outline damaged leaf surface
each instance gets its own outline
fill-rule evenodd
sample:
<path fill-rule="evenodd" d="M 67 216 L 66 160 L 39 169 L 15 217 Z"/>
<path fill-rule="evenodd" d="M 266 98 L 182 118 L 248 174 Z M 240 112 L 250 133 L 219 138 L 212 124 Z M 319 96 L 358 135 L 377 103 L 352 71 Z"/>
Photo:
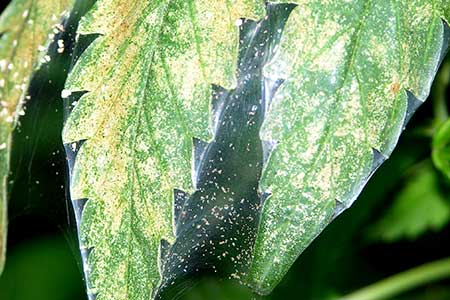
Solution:
<path fill-rule="evenodd" d="M 257 18 L 264 8 L 258 0 L 206 1 L 104 1 L 100 0 L 81 22 L 78 33 L 82 35 L 101 34 L 85 51 L 70 74 L 63 96 L 78 97 L 66 122 L 63 134 L 71 168 L 71 197 L 79 217 L 80 247 L 84 255 L 88 289 L 91 299 L 148 299 L 160 281 L 158 266 L 158 249 L 162 238 L 173 243 L 172 213 L 174 189 L 192 192 L 191 171 L 192 137 L 209 140 L 211 135 L 209 127 L 211 91 L 212 82 L 227 87 L 234 86 L 238 43 L 238 28 L 234 22 L 241 16 Z"/>
<path fill-rule="evenodd" d="M 194 1 L 168 0 L 148 1 L 100 0 L 82 21 L 78 32 L 81 36 L 100 35 L 84 52 L 70 74 L 63 96 L 67 98 L 71 108 L 63 134 L 71 171 L 71 196 L 78 218 L 81 250 L 83 254 L 89 295 L 93 299 L 149 299 L 160 282 L 160 254 L 176 242 L 172 214 L 178 214 L 177 198 L 185 199 L 196 190 L 191 177 L 196 155 L 192 147 L 192 137 L 209 141 L 214 140 L 210 109 L 212 83 L 229 91 L 255 86 L 248 82 L 241 85 L 236 81 L 235 71 L 247 67 L 238 64 L 238 53 L 240 18 L 264 20 L 264 2 L 258 0 Z M 403 128 L 414 111 L 427 97 L 432 80 L 445 52 L 448 32 L 449 5 L 441 1 L 330 1 L 298 0 L 284 27 L 277 55 L 266 64 L 256 66 L 263 74 L 246 80 L 284 80 L 267 110 L 259 139 L 275 146 L 264 163 L 257 196 L 270 195 L 264 203 L 251 261 L 250 276 L 241 279 L 260 294 L 270 293 L 298 256 L 332 219 L 352 204 L 373 172 L 391 153 Z M 215 125 L 233 128 L 234 116 Z M 196 139 L 197 147 L 206 145 Z"/>
<path fill-rule="evenodd" d="M 449 36 L 448 22 L 450 5 L 445 1 L 365 1 L 292 1 L 298 4 L 286 26 L 279 57 L 265 70 L 269 76 L 286 78 L 285 82 L 275 97 L 261 133 L 263 139 L 276 141 L 278 145 L 273 152 L 265 169 L 261 183 L 261 190 L 271 192 L 272 196 L 265 203 L 254 254 L 252 285 L 261 293 L 269 293 L 281 279 L 298 256 L 334 217 L 352 204 L 375 169 L 391 154 L 406 123 L 417 108 L 428 96 L 432 81 L 447 49 Z"/>

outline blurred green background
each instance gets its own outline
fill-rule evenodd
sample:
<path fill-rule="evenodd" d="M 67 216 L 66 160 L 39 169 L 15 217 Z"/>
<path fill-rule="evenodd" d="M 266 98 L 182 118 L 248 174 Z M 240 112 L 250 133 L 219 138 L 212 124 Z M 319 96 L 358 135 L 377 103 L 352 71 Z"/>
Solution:
<path fill-rule="evenodd" d="M 447 59 L 433 88 L 432 96 L 420 109 L 404 133 L 397 148 L 391 157 L 372 178 L 355 204 L 332 223 L 313 243 L 297 261 L 283 281 L 268 299 L 330 300 L 354 291 L 387 277 L 422 264 L 450 256 L 450 180 L 435 168 L 431 159 L 432 139 L 438 129 L 447 118 L 448 80 L 450 76 L 450 59 Z M 0 300 L 75 300 L 86 299 L 77 242 L 75 222 L 67 196 L 67 174 L 60 134 L 64 117 L 64 110 L 60 94 L 71 59 L 69 53 L 54 56 L 51 64 L 46 66 L 37 73 L 30 88 L 31 101 L 27 103 L 26 113 L 14 135 L 10 191 L 8 249 L 5 271 L 0 278 Z M 441 280 L 418 287 L 392 300 L 450 300 L 450 280 Z M 197 299 L 219 299 L 215 286 L 211 285 L 197 295 Z M 228 293 L 223 293 L 223 299 L 238 299 L 230 286 Z M 73 39 L 69 29 L 66 45 Z M 1 1 L 0 12 L 8 2 Z"/>

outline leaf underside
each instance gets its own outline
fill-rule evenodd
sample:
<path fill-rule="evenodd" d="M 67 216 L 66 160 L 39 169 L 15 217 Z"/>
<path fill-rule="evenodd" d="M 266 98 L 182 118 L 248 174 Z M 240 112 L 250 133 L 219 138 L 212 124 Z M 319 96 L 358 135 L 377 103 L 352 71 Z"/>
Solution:
<path fill-rule="evenodd" d="M 192 147 L 192 137 L 211 142 L 213 135 L 211 84 L 231 90 L 238 85 L 235 72 L 238 68 L 239 18 L 262 20 L 265 14 L 264 4 L 259 0 L 199 1 L 148 1 L 100 0 L 82 21 L 78 32 L 83 36 L 99 35 L 83 53 L 69 76 L 63 95 L 72 108 L 65 125 L 63 138 L 68 154 L 71 177 L 71 196 L 77 216 L 89 296 L 98 299 L 149 299 L 160 282 L 158 259 L 161 239 L 172 245 L 176 240 L 173 226 L 174 190 L 192 193 L 196 189 L 191 177 L 196 155 Z M 262 294 L 269 293 L 282 278 L 296 258 L 332 219 L 352 204 L 372 173 L 391 153 L 405 124 L 415 110 L 427 97 L 432 80 L 443 57 L 448 30 L 443 20 L 450 17 L 448 4 L 438 1 L 398 1 L 378 3 L 374 1 L 292 1 L 296 6 L 290 15 L 278 46 L 278 54 L 260 69 L 266 79 L 284 79 L 267 111 L 259 137 L 269 145 L 259 187 L 260 195 L 269 195 L 263 206 L 249 276 L 240 280 Z"/>
<path fill-rule="evenodd" d="M 43 63 L 47 63 L 49 58 L 46 54 L 47 47 L 57 33 L 62 29 L 61 20 L 66 17 L 73 4 L 74 0 L 14 0 L 7 7 L 0 17 L 0 253 L 0 272 L 3 268 L 5 251 L 6 247 L 7 207 L 7 178 L 9 171 L 9 167 L 11 140 L 11 134 L 17 123 L 20 116 L 24 114 L 23 105 L 26 100 L 30 100 L 26 95 L 32 73 Z"/>

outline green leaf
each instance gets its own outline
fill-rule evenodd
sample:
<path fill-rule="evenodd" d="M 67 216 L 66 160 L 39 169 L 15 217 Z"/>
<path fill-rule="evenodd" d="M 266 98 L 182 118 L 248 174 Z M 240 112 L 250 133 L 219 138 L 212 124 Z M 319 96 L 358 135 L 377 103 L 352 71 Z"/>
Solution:
<path fill-rule="evenodd" d="M 85 269 L 89 294 L 97 299 L 148 299 L 160 280 L 158 268 L 158 250 L 161 238 L 173 242 L 172 215 L 174 188 L 192 192 L 191 173 L 192 137 L 208 140 L 211 135 L 209 127 L 212 82 L 227 87 L 235 85 L 238 43 L 238 28 L 235 23 L 239 17 L 258 18 L 265 8 L 259 0 L 203 1 L 155 1 L 99 0 L 90 12 L 81 21 L 78 33 L 82 35 L 101 34 L 84 52 L 70 74 L 62 96 L 77 100 L 66 122 L 63 134 L 71 168 L 71 197 L 79 217 L 80 246 L 85 256 Z"/>
<path fill-rule="evenodd" d="M 46 55 L 47 47 L 57 32 L 62 28 L 60 24 L 61 19 L 65 17 L 72 6 L 74 0 L 14 0 L 8 6 L 0 17 L 0 150 L 0 272 L 3 268 L 6 243 L 7 209 L 7 179 L 9 171 L 9 166 L 11 142 L 11 133 L 15 127 L 20 116 L 24 114 L 23 105 L 25 101 L 30 99 L 26 95 L 31 75 L 42 63 L 46 63 L 50 59 Z"/>
<path fill-rule="evenodd" d="M 448 11 L 449 4 L 445 1 L 360 1 L 293 1 L 300 4 L 290 17 L 280 47 L 280 55 L 267 69 L 268 76 L 282 77 L 287 79 L 276 96 L 261 133 L 262 139 L 278 141 L 278 146 L 272 153 L 263 175 L 260 188 L 273 194 L 265 203 L 255 248 L 253 268 L 251 278 L 253 286 L 261 293 L 269 293 L 281 279 L 298 256 L 334 217 L 352 204 L 377 166 L 390 155 L 406 122 L 417 106 L 427 98 L 433 78 L 445 52 L 444 39 L 449 39 L 441 18 L 449 18 Z"/>
<path fill-rule="evenodd" d="M 8 263 L 0 281 L 0 288 L 2 299 L 38 300 L 49 299 L 85 299 L 83 288 L 83 282 L 80 277 L 79 269 L 73 253 L 69 247 L 67 239 L 61 235 L 51 236 L 45 236 L 20 242 L 20 244 L 10 248 L 8 252 Z"/>
<path fill-rule="evenodd" d="M 408 180 L 404 187 L 396 196 L 393 200 L 393 204 L 374 226 L 369 231 L 372 238 L 382 240 L 388 242 L 392 242 L 403 239 L 415 239 L 424 233 L 430 230 L 437 231 L 444 227 L 450 220 L 450 203 L 448 200 L 447 194 L 442 188 L 439 181 L 439 176 L 429 162 L 419 168 L 414 170 L 414 173 L 408 175 Z"/>
<path fill-rule="evenodd" d="M 351 205 L 373 172 L 391 153 L 405 124 L 418 105 L 424 101 L 444 52 L 445 27 L 442 18 L 450 17 L 443 1 L 408 1 L 382 2 L 357 0 L 351 1 L 292 1 L 298 4 L 288 19 L 277 54 L 268 64 L 253 66 L 238 59 L 238 42 L 259 48 L 250 41 L 258 40 L 264 14 L 263 0 L 198 1 L 166 0 L 149 1 L 99 0 L 94 8 L 82 21 L 79 32 L 81 38 L 101 34 L 85 51 L 71 73 L 63 94 L 74 108 L 66 121 L 63 138 L 68 153 L 71 172 L 71 195 L 78 218 L 81 251 L 84 255 L 89 295 L 98 299 L 149 299 L 161 280 L 158 266 L 165 269 L 161 259 L 170 244 L 182 243 L 182 237 L 175 238 L 172 214 L 175 189 L 199 195 L 191 181 L 192 149 L 192 137 L 216 142 L 210 124 L 211 84 L 224 86 L 225 94 L 242 90 L 243 99 L 259 96 L 252 88 L 281 78 L 285 80 L 268 110 L 261 133 L 261 139 L 277 145 L 264 168 L 257 195 L 271 194 L 264 204 L 252 260 L 251 274 L 244 280 L 259 293 L 269 293 L 280 280 L 297 257 L 332 219 Z M 259 75 L 259 83 L 252 77 L 237 82 L 234 70 L 252 70 Z M 247 162 L 236 157 L 231 168 L 241 172 Z M 235 119 L 231 117 L 217 126 L 233 128 Z M 248 30 L 240 39 L 237 24 Z M 244 17 L 262 21 L 248 23 L 237 20 Z M 211 174 L 218 162 L 211 158 Z M 213 215 L 214 211 L 207 212 L 197 209 L 205 216 Z M 179 255 L 180 262 L 194 258 Z M 269 55 L 256 51 L 255 57 Z M 265 47 L 272 38 L 260 42 Z M 196 200 L 181 193 L 183 199 Z"/>
<path fill-rule="evenodd" d="M 433 137 L 432 150 L 432 157 L 434 165 L 450 180 L 450 119 L 441 125 L 438 129 L 436 133 Z"/>

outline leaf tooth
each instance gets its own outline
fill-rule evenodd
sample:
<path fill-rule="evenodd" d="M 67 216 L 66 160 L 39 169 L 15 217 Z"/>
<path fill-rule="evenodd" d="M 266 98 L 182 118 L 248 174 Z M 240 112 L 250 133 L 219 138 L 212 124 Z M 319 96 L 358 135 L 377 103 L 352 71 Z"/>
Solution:
<path fill-rule="evenodd" d="M 264 81 L 263 91 L 264 101 L 263 105 L 266 113 L 269 110 L 272 100 L 279 88 L 284 82 L 286 80 L 282 79 L 276 79 L 276 80 L 269 78 L 265 78 Z"/>
<path fill-rule="evenodd" d="M 81 198 L 79 199 L 72 199 L 72 204 L 74 212 L 78 230 L 80 230 L 79 226 L 80 226 L 82 215 L 82 213 L 86 204 L 88 200 L 87 198 Z"/>
<path fill-rule="evenodd" d="M 359 191 L 354 195 L 358 195 L 360 194 L 362 189 L 368 181 L 370 178 L 381 165 L 386 161 L 388 157 L 384 154 L 378 150 L 374 148 L 372 148 L 372 156 L 373 154 L 371 170 L 366 178 L 359 186 Z M 339 215 L 353 204 L 356 199 L 356 197 L 352 197 L 354 198 L 347 200 L 349 201 L 343 201 L 339 199 L 335 199 L 335 203 L 336 202 L 334 211 L 332 219 L 336 218 Z"/>
<path fill-rule="evenodd" d="M 64 144 L 64 146 L 66 154 L 66 158 L 68 165 L 69 171 L 69 175 L 71 175 L 75 163 L 76 157 L 80 149 L 86 140 L 80 140 L 78 141 Z"/>
<path fill-rule="evenodd" d="M 80 250 L 81 258 L 83 265 L 83 269 L 86 278 L 89 278 L 90 269 L 88 265 L 88 259 L 94 248 L 92 247 L 86 247 L 82 245 L 80 245 Z M 89 281 L 86 281 L 86 287 L 87 295 L 89 300 L 94 300 L 96 299 L 98 294 L 95 289 L 92 289 L 90 285 Z"/>
<path fill-rule="evenodd" d="M 216 131 L 219 125 L 219 121 L 221 113 L 223 110 L 225 106 L 225 102 L 227 97 L 228 97 L 229 91 L 221 86 L 219 85 L 213 84 L 211 85 L 212 93 L 211 109 L 212 111 L 212 122 L 213 132 L 217 132 Z"/>
<path fill-rule="evenodd" d="M 103 36 L 102 34 L 94 33 L 92 34 L 81 34 L 77 36 L 76 44 L 74 49 L 73 52 L 73 58 L 72 65 L 74 65 L 85 51 L 98 37 Z"/>
<path fill-rule="evenodd" d="M 197 187 L 198 177 L 198 171 L 200 167 L 203 155 L 208 145 L 208 143 L 199 139 L 194 137 L 193 140 L 193 149 L 192 154 L 193 152 L 193 156 L 192 163 L 193 161 L 192 168 L 192 181 L 195 188 Z"/>
<path fill-rule="evenodd" d="M 98 293 L 95 293 L 91 291 L 87 290 L 87 292 L 88 300 L 96 300 L 96 299 L 98 295 Z"/>
<path fill-rule="evenodd" d="M 80 253 L 83 266 L 83 270 L 87 278 L 89 275 L 90 270 L 88 265 L 88 261 L 89 257 L 92 252 L 94 248 L 92 247 L 88 247 L 80 246 Z"/>
<path fill-rule="evenodd" d="M 387 159 L 387 157 L 382 153 L 378 150 L 374 148 L 372 148 L 373 158 L 371 174 L 373 174 Z"/>
<path fill-rule="evenodd" d="M 189 198 L 189 194 L 183 191 L 178 189 L 174 189 L 174 193 L 173 200 L 174 200 L 173 207 L 173 222 L 174 234 L 177 238 L 179 231 L 178 225 L 180 221 L 180 216 L 183 209 L 188 198 Z"/>
<path fill-rule="evenodd" d="M 260 203 L 261 207 L 263 206 L 265 202 L 265 201 L 273 194 L 269 192 L 265 192 L 263 193 L 262 193 L 260 197 L 261 201 Z"/>
<path fill-rule="evenodd" d="M 446 56 L 447 52 L 449 52 L 450 48 L 450 27 L 448 23 L 444 20 L 442 18 L 443 34 L 443 43 L 441 51 L 440 58 L 438 66 L 442 64 L 443 61 Z"/>
<path fill-rule="evenodd" d="M 333 219 L 339 215 L 346 209 L 348 208 L 346 204 L 342 201 L 338 199 L 335 199 L 335 206 L 333 215 Z"/>
<path fill-rule="evenodd" d="M 81 256 L 83 260 L 83 261 L 87 261 L 87 260 L 89 256 L 93 250 L 93 247 L 87 247 L 80 245 L 80 250 Z"/>
<path fill-rule="evenodd" d="M 264 141 L 263 139 L 262 143 L 263 155 L 263 164 L 265 165 L 267 162 L 270 156 L 270 155 L 277 145 L 278 143 L 275 141 Z"/>
<path fill-rule="evenodd" d="M 71 113 L 82 96 L 89 92 L 89 91 L 82 90 L 84 91 L 78 91 L 72 92 L 69 90 L 63 90 L 60 96 L 64 99 L 68 98 L 67 99 L 65 103 L 66 114 L 66 118 Z"/>
<path fill-rule="evenodd" d="M 423 101 L 422 101 L 415 96 L 411 91 L 407 90 L 406 89 L 407 101 L 407 109 L 406 114 L 403 125 L 403 131 L 406 127 L 406 126 L 415 112 L 423 103 Z"/>

